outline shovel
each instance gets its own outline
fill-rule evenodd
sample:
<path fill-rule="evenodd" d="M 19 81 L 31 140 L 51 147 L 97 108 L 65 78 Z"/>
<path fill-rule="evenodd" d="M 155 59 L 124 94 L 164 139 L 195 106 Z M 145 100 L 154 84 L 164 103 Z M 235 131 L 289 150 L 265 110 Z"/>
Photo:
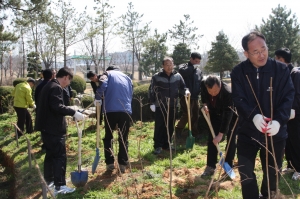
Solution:
<path fill-rule="evenodd" d="M 88 171 L 82 171 L 81 168 L 81 145 L 82 129 L 79 129 L 77 120 L 76 123 L 78 134 L 78 171 L 71 172 L 71 180 L 72 184 L 76 187 L 82 187 L 87 183 L 88 179 Z"/>
<path fill-rule="evenodd" d="M 189 134 L 186 140 L 186 149 L 193 149 L 193 148 L 195 141 L 195 137 L 192 136 L 191 125 L 190 109 L 190 95 L 186 96 L 185 95 L 186 106 L 187 104 L 188 118 L 188 122 Z"/>
<path fill-rule="evenodd" d="M 230 178 L 233 179 L 235 178 L 235 174 L 233 170 L 227 162 L 225 162 L 223 155 L 223 154 L 220 149 L 219 145 L 218 144 L 216 145 L 219 155 L 220 155 L 220 159 L 219 163 Z M 215 138 L 215 134 L 210 120 L 210 116 L 208 112 L 207 115 L 204 109 L 205 108 L 202 108 L 201 111 L 202 112 L 204 117 L 206 120 L 211 132 L 213 138 Z"/>
<path fill-rule="evenodd" d="M 96 154 L 94 158 L 94 161 L 92 165 L 92 174 L 94 174 L 96 170 L 98 163 L 100 159 L 99 150 L 99 137 L 100 137 L 99 135 L 100 131 L 99 127 L 100 113 L 101 109 L 100 111 L 100 105 L 98 101 L 96 105 L 97 119 L 97 125 L 96 140 Z"/>

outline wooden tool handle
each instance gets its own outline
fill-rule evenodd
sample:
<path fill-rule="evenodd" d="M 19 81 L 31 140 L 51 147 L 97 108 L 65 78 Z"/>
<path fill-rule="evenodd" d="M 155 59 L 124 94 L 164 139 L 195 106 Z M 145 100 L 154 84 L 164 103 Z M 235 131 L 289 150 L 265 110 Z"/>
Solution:
<path fill-rule="evenodd" d="M 207 114 L 204 109 L 205 108 L 201 108 L 201 112 L 202 112 L 205 119 L 208 125 L 211 132 L 213 138 L 215 138 L 215 133 L 210 120 L 210 116 L 209 111 Z M 216 146 L 219 153 L 221 152 L 219 145 L 217 144 Z"/>

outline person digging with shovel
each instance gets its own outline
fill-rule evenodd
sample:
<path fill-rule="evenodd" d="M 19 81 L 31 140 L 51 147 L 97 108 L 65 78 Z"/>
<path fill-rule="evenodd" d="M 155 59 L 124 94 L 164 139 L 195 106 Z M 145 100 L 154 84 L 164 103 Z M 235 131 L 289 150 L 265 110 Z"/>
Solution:
<path fill-rule="evenodd" d="M 44 178 L 50 188 L 54 190 L 54 195 L 70 193 L 75 191 L 75 188 L 66 187 L 66 165 L 67 161 L 66 150 L 66 122 L 65 117 L 66 115 L 73 116 L 76 121 L 84 120 L 84 115 L 64 105 L 63 96 L 63 88 L 69 85 L 73 77 L 72 72 L 66 68 L 61 68 L 58 72 L 55 79 L 53 79 L 43 87 L 38 100 L 36 112 L 35 130 L 41 131 L 44 145 L 45 145 L 46 153 L 44 161 Z"/>
<path fill-rule="evenodd" d="M 118 125 L 118 137 L 119 149 L 118 154 L 115 150 L 115 154 L 117 154 L 119 171 L 124 174 L 128 163 L 128 136 L 131 120 L 132 109 L 131 105 L 133 93 L 133 88 L 132 81 L 127 75 L 120 71 L 118 67 L 113 65 L 108 67 L 99 80 L 99 85 L 96 91 L 95 102 L 98 103 L 103 104 L 103 111 L 105 116 L 104 120 L 105 124 L 105 137 L 103 138 L 104 148 L 104 152 L 106 167 L 107 171 L 112 171 L 116 168 L 114 164 L 115 160 L 111 150 L 113 149 L 112 143 L 113 137 L 113 132 L 115 129 L 116 125 Z"/>
<path fill-rule="evenodd" d="M 207 164 L 205 169 L 201 176 L 209 176 L 213 175 L 215 170 L 218 157 L 218 151 L 216 147 L 222 139 L 224 134 L 228 132 L 231 133 L 229 128 L 233 113 L 230 107 L 233 107 L 233 102 L 231 96 L 231 89 L 226 83 L 222 81 L 216 76 L 209 76 L 201 82 L 201 98 L 204 108 L 205 112 L 210 114 L 210 118 L 213 129 L 217 136 L 214 139 L 210 133 L 208 134 L 207 149 Z M 227 150 L 231 153 L 226 154 L 225 162 L 229 162 L 228 163 L 232 169 L 235 152 L 235 140 L 233 136 L 232 140 L 232 144 L 227 142 L 228 147 L 231 145 L 232 150 Z M 231 137 L 227 134 L 227 138 Z"/>

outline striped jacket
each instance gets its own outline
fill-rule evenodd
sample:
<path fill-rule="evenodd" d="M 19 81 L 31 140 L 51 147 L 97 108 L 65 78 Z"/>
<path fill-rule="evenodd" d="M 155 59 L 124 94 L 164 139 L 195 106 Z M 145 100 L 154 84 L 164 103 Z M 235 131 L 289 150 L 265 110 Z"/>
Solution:
<path fill-rule="evenodd" d="M 184 89 L 186 88 L 185 83 L 182 77 L 178 72 L 174 71 L 172 72 L 170 76 L 169 76 L 165 73 L 163 69 L 160 71 L 153 75 L 149 89 L 148 95 L 149 99 L 149 102 L 156 105 L 156 107 L 161 107 L 163 104 L 166 108 L 167 106 L 167 99 L 170 98 L 170 107 L 173 107 L 177 105 L 178 95 L 179 97 L 179 91 L 180 89 Z"/>

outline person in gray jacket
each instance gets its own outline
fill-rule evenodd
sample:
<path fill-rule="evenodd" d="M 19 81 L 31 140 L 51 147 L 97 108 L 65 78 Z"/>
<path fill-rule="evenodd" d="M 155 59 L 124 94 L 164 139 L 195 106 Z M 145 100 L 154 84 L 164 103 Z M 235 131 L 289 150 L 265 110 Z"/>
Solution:
<path fill-rule="evenodd" d="M 174 66 L 172 57 L 166 57 L 163 61 L 163 69 L 159 72 L 153 75 L 149 89 L 149 95 L 150 108 L 155 114 L 155 119 L 154 142 L 154 154 L 160 154 L 162 151 L 162 149 L 168 149 L 170 140 L 168 140 L 168 133 L 170 138 L 172 137 L 174 129 L 175 119 L 175 110 L 177 106 L 178 101 L 179 89 L 186 90 L 185 91 L 185 95 L 189 95 L 191 93 L 186 89 L 184 81 L 181 75 L 177 72 L 173 70 Z M 167 114 L 169 114 L 168 128 L 169 132 L 167 130 Z M 169 109 L 168 104 L 167 99 L 170 99 Z"/>

